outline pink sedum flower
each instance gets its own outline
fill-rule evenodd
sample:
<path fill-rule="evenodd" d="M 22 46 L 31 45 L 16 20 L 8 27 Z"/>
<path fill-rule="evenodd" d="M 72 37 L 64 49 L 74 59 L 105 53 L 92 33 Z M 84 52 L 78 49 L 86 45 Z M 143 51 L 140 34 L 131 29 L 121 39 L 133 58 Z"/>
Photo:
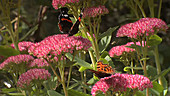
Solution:
<path fill-rule="evenodd" d="M 112 76 L 102 78 L 95 84 L 91 90 L 91 92 L 92 96 L 95 96 L 98 92 L 102 92 L 105 93 L 111 88 L 112 88 L 114 92 L 119 91 L 125 91 L 128 85 L 128 82 L 127 82 L 125 77 L 121 75 L 116 73 L 115 75 L 110 75 Z"/>
<path fill-rule="evenodd" d="M 33 44 L 34 44 L 34 43 L 27 41 L 22 41 L 24 42 L 19 42 L 18 45 L 20 51 L 27 51 L 29 47 Z M 14 45 L 15 44 L 11 44 L 12 47 L 15 48 Z"/>
<path fill-rule="evenodd" d="M 61 54 L 62 53 L 73 53 L 74 50 L 83 50 L 87 51 L 89 47 L 90 48 L 92 46 L 90 41 L 87 39 L 83 38 L 80 36 L 74 37 L 76 36 L 69 36 L 68 38 L 68 35 L 64 34 L 65 35 L 60 34 L 56 35 L 50 36 L 46 38 L 40 42 L 36 43 L 29 48 L 28 52 L 31 53 L 35 56 L 40 57 L 44 57 L 46 58 L 50 55 L 48 54 L 52 55 L 57 56 Z"/>
<path fill-rule="evenodd" d="M 31 57 L 33 56 L 27 55 L 23 54 L 25 55 L 20 55 L 12 56 L 8 57 L 4 62 L 0 64 L 0 69 L 2 69 L 6 66 L 12 66 L 13 64 L 17 64 L 28 63 L 35 58 Z"/>
<path fill-rule="evenodd" d="M 58 8 L 59 5 L 63 6 L 68 3 L 75 3 L 80 1 L 78 0 L 54 0 L 52 1 L 52 5 L 55 9 L 59 9 Z"/>
<path fill-rule="evenodd" d="M 109 52 L 109 54 L 111 57 L 118 56 L 122 55 L 124 52 L 128 52 L 127 53 L 135 51 L 135 49 L 129 48 L 125 46 L 132 46 L 130 45 L 134 44 L 134 42 L 130 42 L 124 45 L 118 46 L 113 47 Z M 136 45 L 141 45 L 140 42 L 136 42 Z M 144 47 L 144 44 L 142 41 L 143 45 Z"/>
<path fill-rule="evenodd" d="M 168 27 L 165 22 L 160 19 L 156 18 L 143 18 L 133 23 L 131 23 L 121 26 L 117 32 L 117 37 L 122 37 L 126 36 L 132 38 L 137 38 L 139 36 L 143 36 L 145 33 L 148 37 L 149 34 L 154 34 L 156 29 L 156 31 L 164 30 L 167 30 L 168 28 Z"/>
<path fill-rule="evenodd" d="M 144 75 L 137 75 L 139 74 L 133 75 L 131 75 L 123 74 L 126 75 L 126 78 L 128 82 L 128 88 L 133 89 L 137 89 L 142 91 L 146 88 L 152 88 L 153 87 L 152 83 L 148 78 L 143 76 Z"/>
<path fill-rule="evenodd" d="M 112 90 L 113 92 L 117 92 L 122 91 L 120 92 L 126 91 L 127 88 L 136 89 L 143 91 L 146 88 L 152 88 L 153 86 L 151 82 L 148 78 L 143 76 L 144 75 L 137 75 L 123 74 L 117 73 L 108 77 L 101 78 L 93 87 L 91 90 L 91 92 L 92 96 L 94 96 L 99 92 L 103 92 L 105 94 L 107 91 Z"/>
<path fill-rule="evenodd" d="M 92 7 L 84 9 L 83 16 L 83 18 L 88 17 L 96 17 L 98 15 L 108 14 L 109 13 L 108 9 L 104 6 L 100 6 L 96 7 Z"/>
<path fill-rule="evenodd" d="M 48 63 L 45 59 L 41 58 L 39 59 L 34 59 L 29 65 L 29 67 L 37 67 L 35 66 L 40 67 L 46 67 L 50 65 Z"/>
<path fill-rule="evenodd" d="M 19 79 L 17 83 L 17 86 L 21 88 L 26 88 L 27 86 L 31 86 L 31 83 L 34 83 L 32 81 L 38 80 L 36 81 L 39 81 L 46 80 L 51 77 L 51 74 L 47 71 L 49 70 L 41 69 L 31 69 L 26 72 L 20 75 Z"/>

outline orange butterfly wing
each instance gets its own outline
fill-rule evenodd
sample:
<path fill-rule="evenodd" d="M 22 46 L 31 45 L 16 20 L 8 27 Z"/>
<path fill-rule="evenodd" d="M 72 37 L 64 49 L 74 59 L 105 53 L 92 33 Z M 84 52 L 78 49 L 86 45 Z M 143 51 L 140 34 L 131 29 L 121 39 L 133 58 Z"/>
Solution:
<path fill-rule="evenodd" d="M 114 71 L 112 67 L 107 64 L 103 64 L 103 62 L 102 61 L 98 61 L 97 64 L 97 71 L 90 69 L 91 72 L 95 73 L 95 76 L 99 77 L 97 78 L 102 78 L 110 76 L 115 73 L 114 72 Z"/>

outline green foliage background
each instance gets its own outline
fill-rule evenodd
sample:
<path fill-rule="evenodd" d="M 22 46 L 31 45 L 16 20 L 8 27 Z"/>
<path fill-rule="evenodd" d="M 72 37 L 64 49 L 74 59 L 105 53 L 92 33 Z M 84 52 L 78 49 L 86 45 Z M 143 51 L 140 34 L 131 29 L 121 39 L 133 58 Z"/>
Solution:
<path fill-rule="evenodd" d="M 19 29 L 21 33 L 20 36 L 21 37 L 29 32 L 32 34 L 27 37 L 23 39 L 26 41 L 32 41 L 36 42 L 40 41 L 46 37 L 52 35 L 56 34 L 60 34 L 60 32 L 58 28 L 58 19 L 59 11 L 54 9 L 51 4 L 51 0 L 22 0 L 21 5 L 21 24 L 19 25 L 23 25 Z M 111 27 L 124 25 L 124 24 L 135 21 L 137 19 L 134 13 L 126 3 L 126 0 L 108 0 L 106 6 L 109 10 L 109 14 L 105 15 L 102 17 L 102 21 L 100 29 L 101 34 Z M 158 33 L 158 35 L 162 38 L 163 42 L 159 45 L 159 49 L 161 65 L 162 70 L 166 69 L 169 67 L 170 63 L 170 29 L 168 29 L 166 33 L 162 32 Z M 161 15 L 161 19 L 162 19 L 168 24 L 170 24 L 170 1 L 168 0 L 163 0 L 162 4 Z M 113 47 L 114 46 L 123 44 L 127 43 L 128 39 L 126 38 L 116 38 L 116 31 L 111 34 L 113 35 L 111 39 L 112 43 L 108 45 L 107 51 Z M 12 43 L 11 39 L 7 38 L 9 36 L 1 32 L 0 33 L 2 40 L 0 41 L 0 45 L 6 45 L 10 46 L 11 42 Z M 119 71 L 123 70 L 124 65 L 119 62 L 115 61 L 115 68 Z M 15 5 L 11 10 L 13 11 L 10 15 L 13 20 L 17 15 L 16 12 L 17 11 Z M 144 3 L 143 6 L 148 17 L 150 16 L 149 12 L 148 5 Z M 42 19 L 39 13 L 40 12 L 42 7 L 46 7 L 45 13 L 43 14 Z M 0 87 L 1 88 L 5 87 L 1 84 L 2 81 L 3 83 L 3 73 L 0 73 Z M 154 56 L 151 56 L 150 63 L 153 64 L 155 60 L 154 61 Z M 159 3 L 159 0 L 153 0 L 156 2 L 154 6 L 157 7 Z M 167 74 L 166 77 L 167 80 L 170 81 L 170 74 Z M 0 20 L 0 29 L 4 26 Z M 38 28 L 38 30 L 34 31 L 30 31 L 31 29 L 33 30 L 34 28 Z M 158 10 L 159 9 L 155 10 L 155 14 L 157 14 Z M 4 41 L 4 39 L 8 40 L 8 42 Z M 16 1 L 17 3 L 17 0 L 13 0 L 14 2 Z M 35 25 L 39 24 L 39 26 Z M 170 82 L 168 82 L 169 86 L 170 84 L 169 85 Z M 143 16 L 138 16 L 141 17 Z"/>

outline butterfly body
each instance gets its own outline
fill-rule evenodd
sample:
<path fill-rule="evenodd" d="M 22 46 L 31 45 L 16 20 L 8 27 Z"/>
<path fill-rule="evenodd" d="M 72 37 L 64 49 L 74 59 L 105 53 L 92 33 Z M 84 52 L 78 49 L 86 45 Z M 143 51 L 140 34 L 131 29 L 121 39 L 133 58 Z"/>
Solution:
<path fill-rule="evenodd" d="M 95 76 L 99 77 L 97 78 L 102 78 L 112 76 L 110 75 L 114 74 L 114 71 L 112 67 L 107 64 L 103 64 L 103 62 L 102 61 L 98 61 L 97 64 L 97 71 L 90 69 L 89 70 L 94 73 L 95 73 Z"/>
<path fill-rule="evenodd" d="M 68 8 L 65 7 L 60 9 L 60 13 L 59 18 L 58 16 L 59 21 L 58 25 L 61 32 L 62 33 L 69 34 L 69 36 L 71 36 L 77 33 L 78 33 L 79 29 L 80 22 L 82 17 L 82 12 L 79 17 L 75 23 L 76 24 L 73 24 L 70 18 L 71 17 L 73 17 L 73 15 L 68 14 Z"/>

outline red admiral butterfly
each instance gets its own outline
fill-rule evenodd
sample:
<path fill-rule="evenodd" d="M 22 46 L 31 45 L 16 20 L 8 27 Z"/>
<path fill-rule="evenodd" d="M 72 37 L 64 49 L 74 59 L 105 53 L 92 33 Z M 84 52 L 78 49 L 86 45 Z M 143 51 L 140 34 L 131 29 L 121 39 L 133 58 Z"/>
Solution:
<path fill-rule="evenodd" d="M 69 36 L 71 36 L 75 34 L 79 31 L 79 26 L 82 16 L 82 11 L 81 13 L 75 24 L 73 24 L 70 18 L 71 17 L 73 17 L 73 15 L 68 14 L 68 8 L 65 7 L 60 9 L 60 13 L 59 18 L 58 16 L 59 21 L 58 25 L 61 32 L 64 33 L 69 34 Z"/>
<path fill-rule="evenodd" d="M 110 76 L 113 74 L 114 74 L 115 71 L 114 71 L 112 67 L 107 64 L 103 64 L 103 62 L 102 61 L 98 61 L 97 64 L 97 71 L 90 69 L 89 70 L 94 73 L 95 73 L 95 76 L 99 78 L 102 78 Z"/>

